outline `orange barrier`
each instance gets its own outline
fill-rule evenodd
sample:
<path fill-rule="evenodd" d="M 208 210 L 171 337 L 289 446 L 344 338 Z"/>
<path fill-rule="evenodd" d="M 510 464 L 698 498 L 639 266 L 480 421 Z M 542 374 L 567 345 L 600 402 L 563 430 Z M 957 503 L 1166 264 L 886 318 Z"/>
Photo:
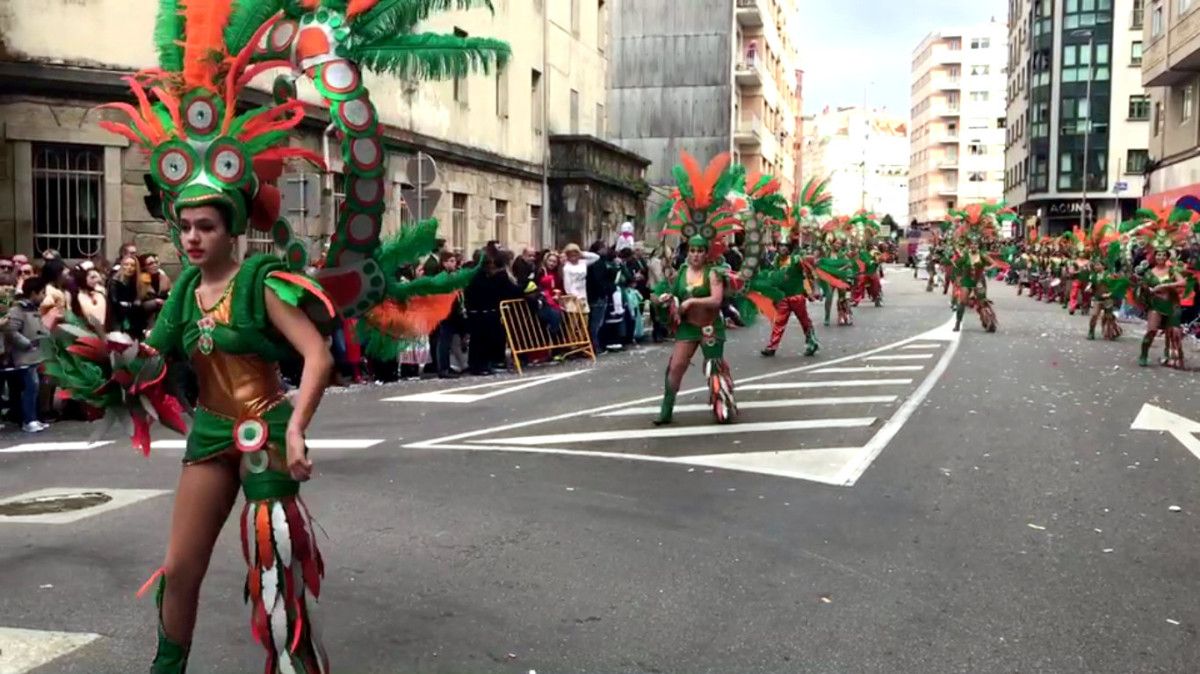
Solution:
<path fill-rule="evenodd" d="M 558 355 L 565 356 L 581 353 L 587 355 L 594 362 L 596 358 L 588 330 L 588 314 L 583 312 L 578 297 L 564 296 L 558 300 L 563 309 L 561 329 L 557 337 L 551 335 L 547 327 L 532 309 L 530 303 L 523 299 L 503 301 L 500 306 L 500 316 L 506 335 L 507 344 L 512 354 L 517 373 L 522 375 L 521 355 L 554 350 L 566 350 Z"/>

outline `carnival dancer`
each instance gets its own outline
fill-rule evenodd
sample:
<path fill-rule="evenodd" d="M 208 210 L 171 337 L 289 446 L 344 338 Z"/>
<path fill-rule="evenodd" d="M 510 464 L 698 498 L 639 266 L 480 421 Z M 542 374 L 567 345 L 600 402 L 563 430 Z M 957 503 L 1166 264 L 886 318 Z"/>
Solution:
<path fill-rule="evenodd" d="M 853 295 L 853 303 L 856 307 L 864 297 L 869 297 L 877 308 L 882 306 L 882 293 L 880 256 L 874 241 L 878 235 L 879 227 L 874 215 L 863 210 L 851 219 L 856 247 L 854 258 L 858 268 L 858 276 Z"/>
<path fill-rule="evenodd" d="M 105 119 L 100 125 L 142 147 L 150 156 L 148 210 L 168 223 L 173 243 L 188 260 L 145 345 L 119 333 L 99 335 L 76 323 L 57 330 L 46 369 L 68 396 L 107 413 L 107 422 L 131 425 L 135 447 L 149 453 L 151 420 L 188 434 L 165 561 L 142 591 L 157 585 L 158 645 L 151 674 L 183 674 L 188 662 L 200 588 L 217 537 L 241 488 L 247 501 L 240 517 L 243 551 L 249 568 L 243 592 L 251 605 L 251 632 L 267 652 L 265 671 L 271 674 L 326 674 L 330 669 L 310 608 L 318 597 L 324 568 L 310 514 L 299 495 L 301 483 L 313 475 L 304 437 L 333 366 L 323 336 L 333 329 L 338 313 L 351 317 L 364 314 L 387 296 L 387 284 L 353 283 L 333 291 L 339 278 L 378 276 L 379 228 L 366 226 L 383 212 L 377 127 L 356 66 L 344 57 L 361 55 L 378 68 L 427 75 L 456 75 L 507 56 L 484 45 L 442 40 L 431 58 L 426 35 L 405 35 L 415 22 L 407 8 L 394 3 L 373 13 L 374 1 L 289 3 L 282 14 L 264 13 L 258 3 L 223 0 L 162 1 L 155 33 L 161 67 L 127 77 L 137 104 L 104 105 L 128 116 L 128 124 Z M 343 269 L 332 253 L 325 288 L 298 272 L 307 265 L 307 250 L 280 216 L 280 192 L 269 183 L 282 173 L 284 159 L 299 158 L 321 166 L 320 156 L 288 145 L 289 134 L 305 116 L 290 77 L 275 81 L 275 104 L 244 110 L 241 93 L 255 75 L 273 67 L 294 67 L 316 77 L 322 94 L 338 86 L 339 136 L 344 142 L 350 198 L 334 233 L 335 248 L 353 248 Z M 199 382 L 199 405 L 189 431 L 182 406 L 163 389 L 166 355 L 188 360 Z M 238 262 L 236 241 L 250 227 L 272 234 L 285 259 L 263 254 Z M 279 373 L 278 361 L 298 356 L 304 363 L 298 391 L 287 395 Z M 292 43 L 305 12 L 313 12 L 304 23 L 324 37 Z M 390 27 L 343 50 L 338 41 L 382 25 Z M 339 52 L 313 64 L 306 60 L 317 43 Z M 353 304 L 330 300 L 353 297 Z"/>
<path fill-rule="evenodd" d="M 821 293 L 824 299 L 824 326 L 830 326 L 831 310 L 836 300 L 838 326 L 853 326 L 853 315 L 849 287 L 855 282 L 857 265 L 850 255 L 846 252 L 851 228 L 848 218 L 843 216 L 829 221 L 822 225 L 817 264 L 823 269 L 846 284 L 846 288 L 836 287 L 826 280 L 820 283 Z"/>
<path fill-rule="evenodd" d="M 1100 322 L 1104 339 L 1112 341 L 1120 337 L 1122 332 L 1114 313 L 1117 298 L 1123 298 L 1129 285 L 1129 278 L 1118 269 L 1121 250 L 1119 230 L 1106 220 L 1101 220 L 1094 225 L 1087 239 L 1087 248 L 1091 255 L 1089 267 L 1084 280 L 1089 287 L 1091 298 L 1088 339 L 1095 340 L 1096 325 Z"/>
<path fill-rule="evenodd" d="M 974 204 L 961 211 L 951 211 L 959 224 L 955 232 L 955 239 L 958 249 L 954 265 L 956 289 L 955 309 L 956 315 L 954 331 L 959 331 L 966 308 L 970 305 L 978 312 L 982 325 L 987 332 L 996 332 L 997 322 L 993 305 L 986 295 L 986 275 L 988 268 L 1005 266 L 984 251 L 984 247 L 995 240 L 997 218 L 1006 212 L 999 204 Z"/>
<path fill-rule="evenodd" d="M 1136 272 L 1140 298 L 1147 310 L 1147 329 L 1142 341 L 1139 365 L 1147 366 L 1151 347 L 1158 333 L 1163 331 L 1166 343 L 1163 365 L 1182 369 L 1184 365 L 1180 319 L 1180 303 L 1188 282 L 1172 259 L 1187 241 L 1200 214 L 1184 209 L 1153 211 L 1142 209 L 1134 218 L 1143 221 L 1128 232 L 1129 237 L 1146 250 L 1146 258 Z"/>
<path fill-rule="evenodd" d="M 1075 230 L 1068 234 L 1069 247 L 1072 257 L 1066 265 L 1066 276 L 1070 281 L 1070 287 L 1067 306 L 1070 315 L 1074 315 L 1078 309 L 1090 313 L 1092 292 L 1089 281 L 1091 276 L 1092 260 L 1089 254 L 1091 248 L 1088 236 L 1081 227 L 1076 226 Z"/>
<path fill-rule="evenodd" d="M 827 182 L 810 179 L 801 192 L 801 200 L 794 208 L 785 222 L 785 231 L 796 235 L 796 249 L 789 258 L 776 260 L 775 271 L 780 277 L 778 284 L 786 296 L 775 305 L 776 316 L 768 343 L 762 352 L 763 356 L 770 357 L 775 355 L 781 343 L 789 319 L 793 314 L 801 325 L 806 341 L 805 356 L 814 356 L 820 348 L 815 329 L 807 308 L 808 301 L 817 295 L 817 284 L 816 259 L 805 254 L 803 246 L 814 237 L 818 218 L 830 216 L 832 203 L 830 195 L 825 193 Z"/>

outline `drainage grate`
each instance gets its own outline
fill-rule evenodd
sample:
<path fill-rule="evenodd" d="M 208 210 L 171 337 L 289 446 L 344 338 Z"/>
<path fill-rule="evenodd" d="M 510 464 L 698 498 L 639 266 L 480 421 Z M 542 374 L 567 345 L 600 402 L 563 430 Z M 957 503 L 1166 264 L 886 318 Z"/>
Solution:
<path fill-rule="evenodd" d="M 89 491 L 73 493 L 60 493 L 19 500 L 11 501 L 0 504 L 0 517 L 20 517 L 71 512 L 96 507 L 112 501 L 113 496 L 97 491 Z"/>

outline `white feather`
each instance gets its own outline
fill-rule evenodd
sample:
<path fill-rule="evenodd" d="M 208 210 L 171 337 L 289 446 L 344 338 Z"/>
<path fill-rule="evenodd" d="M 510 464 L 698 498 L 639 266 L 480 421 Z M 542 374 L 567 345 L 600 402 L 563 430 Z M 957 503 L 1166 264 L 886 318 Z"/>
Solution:
<path fill-rule="evenodd" d="M 249 564 L 253 569 L 257 556 L 256 548 L 257 546 L 257 538 L 255 534 L 255 519 L 256 505 L 252 503 L 248 503 L 244 509 L 245 525 L 244 529 L 246 533 L 247 541 L 246 549 L 249 556 Z"/>
<path fill-rule="evenodd" d="M 277 500 L 271 504 L 271 520 L 273 531 L 275 547 L 278 553 L 278 561 L 285 569 L 291 566 L 292 560 L 291 534 L 283 506 Z"/>
<path fill-rule="evenodd" d="M 319 622 L 315 616 L 316 604 L 311 594 L 306 590 L 304 590 L 304 596 L 307 613 L 306 617 L 310 642 L 318 667 L 319 674 L 329 674 L 325 668 L 325 660 L 326 656 L 321 639 L 321 631 L 319 627 Z"/>
<path fill-rule="evenodd" d="M 289 637 L 287 616 L 283 601 L 278 601 L 270 611 L 270 620 L 272 639 L 276 654 L 279 674 L 296 674 L 288 650 L 288 643 Z"/>
<path fill-rule="evenodd" d="M 270 614 L 279 596 L 278 577 L 277 571 L 273 568 L 261 571 L 262 587 L 262 597 L 264 609 Z"/>

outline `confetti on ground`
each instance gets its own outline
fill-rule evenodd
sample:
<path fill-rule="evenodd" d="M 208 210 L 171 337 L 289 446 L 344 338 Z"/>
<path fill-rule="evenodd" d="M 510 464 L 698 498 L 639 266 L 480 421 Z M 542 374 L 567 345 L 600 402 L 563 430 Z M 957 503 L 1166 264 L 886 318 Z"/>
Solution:
<path fill-rule="evenodd" d="M 1027 526 L 1032 529 L 1039 530 L 1039 531 L 1046 530 L 1046 527 L 1039 525 L 1031 523 L 1028 523 Z"/>

